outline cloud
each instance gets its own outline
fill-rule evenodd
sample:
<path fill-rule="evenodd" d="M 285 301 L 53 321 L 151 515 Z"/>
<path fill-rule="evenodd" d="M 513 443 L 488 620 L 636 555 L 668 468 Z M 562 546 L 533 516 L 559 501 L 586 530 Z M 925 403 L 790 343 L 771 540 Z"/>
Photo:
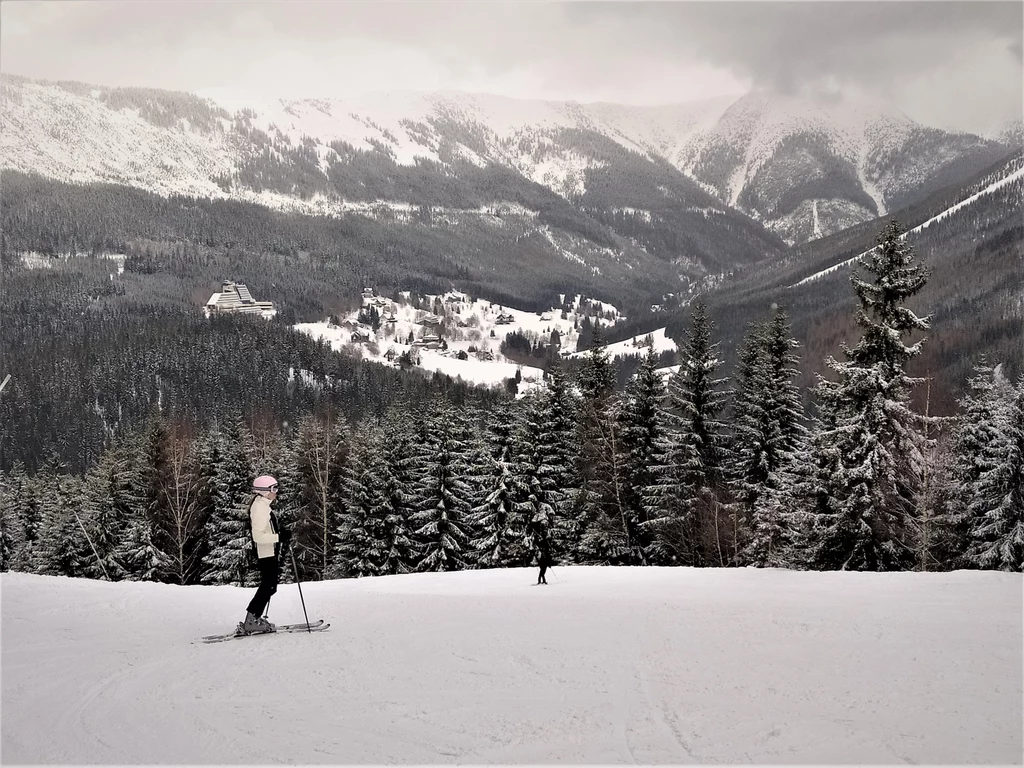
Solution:
<path fill-rule="evenodd" d="M 1018 2 L 902 2 L 568 2 L 425 0 L 377 2 L 239 2 L 86 0 L 82 2 L 21 2 L 0 4 L 0 68 L 33 77 L 190 90 L 224 87 L 304 95 L 349 95 L 370 90 L 427 89 L 483 90 L 521 97 L 617 101 L 625 103 L 670 103 L 762 86 L 790 92 L 808 89 L 874 93 L 955 117 L 967 103 L 980 120 L 1020 110 L 1022 4 Z M 972 77 L 985 84 L 983 94 L 970 86 Z M 935 88 L 939 76 L 950 86 Z"/>

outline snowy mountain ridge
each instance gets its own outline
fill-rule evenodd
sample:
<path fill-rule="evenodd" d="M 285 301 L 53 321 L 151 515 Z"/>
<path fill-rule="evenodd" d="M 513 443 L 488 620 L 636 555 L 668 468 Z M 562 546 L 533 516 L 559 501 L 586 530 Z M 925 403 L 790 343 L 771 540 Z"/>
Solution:
<path fill-rule="evenodd" d="M 574 202 L 586 195 L 591 173 L 609 162 L 590 146 L 595 134 L 655 163 L 668 164 L 720 201 L 711 210 L 739 209 L 792 243 L 828 234 L 918 198 L 943 180 L 981 168 L 1009 150 L 1000 141 L 919 126 L 890 105 L 865 99 L 828 100 L 754 92 L 740 98 L 722 97 L 679 105 L 648 107 L 525 100 L 458 92 L 372 94 L 352 99 L 269 99 L 214 90 L 197 95 L 40 82 L 4 76 L 0 166 L 77 183 L 108 182 L 138 187 L 159 193 L 248 200 L 278 209 L 317 215 L 342 213 L 352 201 L 330 191 L 331 167 L 343 168 L 351 150 L 377 153 L 402 167 L 427 162 L 450 168 L 456 159 L 480 167 L 498 163 Z M 257 162 L 327 193 L 311 194 L 265 177 L 254 183 L 244 171 Z M 400 205 L 410 200 L 382 199 L 376 202 Z"/>
<path fill-rule="evenodd" d="M 967 207 L 979 202 L 1006 186 L 1024 179 L 1024 156 L 1021 156 L 987 177 L 972 190 L 967 190 L 968 194 L 946 209 L 907 231 L 903 237 L 919 232 Z M 869 253 L 873 249 L 868 249 L 855 256 L 806 277 L 788 287 L 793 288 L 812 282 L 832 273 L 852 265 Z"/>

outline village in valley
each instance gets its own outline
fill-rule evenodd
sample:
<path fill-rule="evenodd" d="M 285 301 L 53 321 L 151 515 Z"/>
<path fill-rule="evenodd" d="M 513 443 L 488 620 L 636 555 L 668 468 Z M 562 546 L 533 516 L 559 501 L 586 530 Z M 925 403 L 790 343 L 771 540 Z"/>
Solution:
<path fill-rule="evenodd" d="M 544 369 L 512 358 L 542 355 L 575 358 L 585 353 L 576 350 L 582 329 L 588 323 L 610 326 L 626 318 L 612 305 L 585 297 L 559 295 L 560 305 L 541 312 L 519 310 L 452 290 L 442 294 L 414 294 L 409 291 L 396 292 L 391 298 L 377 294 L 372 288 L 364 288 L 359 309 L 317 322 L 298 323 L 293 328 L 328 344 L 334 350 L 359 355 L 362 359 L 396 367 L 417 368 L 430 373 L 435 371 L 477 385 L 507 385 L 518 397 L 544 384 Z M 256 314 L 268 320 L 278 314 L 273 301 L 256 301 L 245 284 L 225 280 L 203 308 L 207 317 L 228 313 Z M 678 348 L 662 329 L 607 345 L 608 356 L 642 355 L 650 345 L 658 353 Z M 659 369 L 670 375 L 678 366 Z"/>

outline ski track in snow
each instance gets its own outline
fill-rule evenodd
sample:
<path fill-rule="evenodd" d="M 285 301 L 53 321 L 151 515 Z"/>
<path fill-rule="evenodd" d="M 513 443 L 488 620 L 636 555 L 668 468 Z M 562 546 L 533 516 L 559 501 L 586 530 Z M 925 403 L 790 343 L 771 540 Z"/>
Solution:
<path fill-rule="evenodd" d="M 683 764 L 760 763 L 1013 763 L 1021 755 L 1021 576 L 1001 573 L 901 574 L 811 573 L 748 569 L 593 568 L 556 566 L 549 573 L 550 587 L 534 589 L 535 568 L 306 583 L 302 588 L 310 615 L 333 622 L 327 633 L 258 637 L 212 645 L 197 643 L 200 635 L 231 630 L 253 589 L 103 582 L 7 573 L 0 576 L 3 595 L 2 749 L 6 763 L 482 764 L 491 763 Z M 279 623 L 303 620 L 295 585 L 283 582 L 270 605 L 270 617 Z"/>
<path fill-rule="evenodd" d="M 1008 184 L 1019 178 L 1024 177 L 1024 168 L 1021 168 L 990 184 L 983 189 L 959 202 L 910 230 L 905 234 L 911 234 L 924 230 L 934 223 L 938 222 L 966 206 Z M 871 252 L 872 248 L 856 256 L 820 271 L 803 279 L 789 287 L 794 288 L 813 281 L 852 264 L 859 259 Z"/>

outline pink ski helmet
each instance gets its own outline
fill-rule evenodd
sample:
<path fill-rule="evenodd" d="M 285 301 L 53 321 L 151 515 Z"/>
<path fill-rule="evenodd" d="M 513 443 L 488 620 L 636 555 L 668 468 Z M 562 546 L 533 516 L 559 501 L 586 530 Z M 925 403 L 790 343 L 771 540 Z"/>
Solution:
<path fill-rule="evenodd" d="M 252 489 L 256 492 L 263 492 L 276 491 L 278 486 L 277 480 L 273 477 L 269 475 L 262 475 L 254 479 Z"/>

